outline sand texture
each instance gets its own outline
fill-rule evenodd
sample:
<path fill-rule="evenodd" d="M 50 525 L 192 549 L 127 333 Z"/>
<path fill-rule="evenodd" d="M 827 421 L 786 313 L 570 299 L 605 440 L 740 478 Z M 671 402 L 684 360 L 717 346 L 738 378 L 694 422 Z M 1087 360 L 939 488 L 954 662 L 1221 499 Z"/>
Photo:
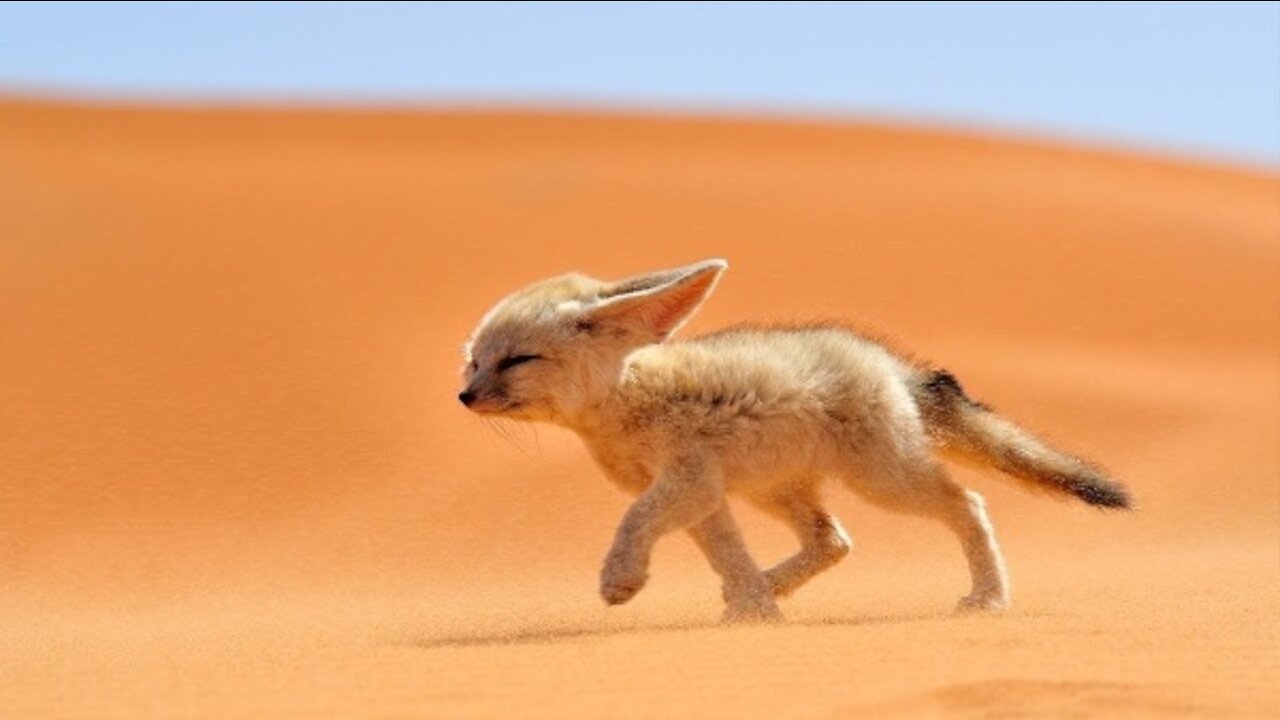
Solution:
<path fill-rule="evenodd" d="M 1276 717 L 1280 704 L 1280 177 L 1259 171 L 987 137 L 891 127 L 576 114 L 129 108 L 7 100 L 0 111 L 0 717 L 794 716 L 799 717 Z M 851 557 L 783 603 L 785 626 L 721 627 L 718 582 L 684 535 L 659 544 L 649 585 L 630 605 L 606 609 L 596 594 L 598 567 L 628 499 L 604 480 L 576 438 L 554 428 L 490 425 L 456 403 L 461 341 L 493 300 L 524 283 L 573 268 L 607 278 L 723 255 L 732 266 L 687 333 L 745 320 L 848 319 L 952 370 L 971 393 L 1065 447 L 1096 459 L 1131 486 L 1140 507 L 1127 516 L 1026 494 L 1000 478 L 958 468 L 956 477 L 985 494 L 1010 567 L 1015 604 L 1002 616 L 952 617 L 967 578 L 959 548 L 941 526 L 869 508 L 835 486 L 827 494 L 855 540 Z M 753 553 L 770 563 L 794 549 L 786 529 L 736 504 Z"/>

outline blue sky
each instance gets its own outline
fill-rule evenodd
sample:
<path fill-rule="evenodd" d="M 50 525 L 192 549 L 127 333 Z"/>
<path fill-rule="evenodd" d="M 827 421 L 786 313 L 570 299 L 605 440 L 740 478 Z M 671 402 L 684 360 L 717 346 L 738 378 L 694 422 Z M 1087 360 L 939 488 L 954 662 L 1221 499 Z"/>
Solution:
<path fill-rule="evenodd" d="M 486 103 L 739 111 L 901 119 L 991 128 L 1280 166 L 1280 3 L 870 3 L 846 4 L 779 3 L 456 3 L 406 4 L 363 3 L 0 3 L 0 91 L 89 94 L 94 96 L 194 100 L 246 99 L 453 104 Z"/>

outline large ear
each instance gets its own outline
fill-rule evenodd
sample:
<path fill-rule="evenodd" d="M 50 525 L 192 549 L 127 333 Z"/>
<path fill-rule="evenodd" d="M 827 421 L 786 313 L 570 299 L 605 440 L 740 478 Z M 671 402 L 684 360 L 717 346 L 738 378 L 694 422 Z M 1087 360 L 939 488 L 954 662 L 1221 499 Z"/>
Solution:
<path fill-rule="evenodd" d="M 619 326 L 638 333 L 654 342 L 660 342 L 676 331 L 696 310 L 713 289 L 720 275 L 728 267 L 727 262 L 721 259 L 710 259 L 695 264 L 634 277 L 611 284 L 601 293 L 599 302 L 587 312 L 593 321 Z"/>

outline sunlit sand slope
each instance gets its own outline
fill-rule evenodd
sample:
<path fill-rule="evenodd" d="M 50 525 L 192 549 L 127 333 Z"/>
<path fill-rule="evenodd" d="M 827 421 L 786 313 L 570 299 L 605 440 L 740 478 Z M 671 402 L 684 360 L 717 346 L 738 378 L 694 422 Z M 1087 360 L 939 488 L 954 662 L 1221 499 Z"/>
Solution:
<path fill-rule="evenodd" d="M 1274 174 L 940 132 L 869 126 L 568 114 L 151 109 L 0 102 L 0 608 L 0 716 L 563 715 L 1041 716 L 1275 716 L 1280 704 L 1280 182 Z M 1098 460 L 1134 489 L 1138 511 L 1119 515 L 1024 494 L 996 477 L 958 469 L 956 477 L 985 494 L 1011 567 L 1015 606 L 1004 616 L 953 618 L 948 611 L 966 586 L 962 557 L 943 528 L 871 509 L 832 487 L 831 502 L 855 536 L 852 557 L 784 603 L 787 626 L 720 628 L 717 583 L 684 536 L 660 544 L 650 585 L 630 605 L 606 610 L 595 595 L 597 568 L 627 500 L 603 480 L 576 439 L 554 429 L 488 425 L 456 405 L 460 343 L 489 304 L 518 285 L 571 268 L 606 277 L 709 257 L 726 256 L 732 267 L 688 333 L 742 320 L 848 319 L 950 369 L 971 393 L 1067 447 Z M 793 549 L 785 530 L 739 506 L 752 549 L 768 563 Z"/>

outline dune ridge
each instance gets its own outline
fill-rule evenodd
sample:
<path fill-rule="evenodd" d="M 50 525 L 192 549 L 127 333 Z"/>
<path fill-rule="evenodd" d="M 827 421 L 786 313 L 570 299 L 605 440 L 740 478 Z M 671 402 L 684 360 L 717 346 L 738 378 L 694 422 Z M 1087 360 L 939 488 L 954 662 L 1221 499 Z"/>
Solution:
<path fill-rule="evenodd" d="M 654 713 L 773 715 L 1270 717 L 1280 710 L 1280 582 L 1280 176 L 1269 171 L 895 126 L 590 113 L 151 107 L 0 99 L 0 608 L 0 716 L 512 715 L 650 716 Z M 784 627 L 719 628 L 716 581 L 683 537 L 660 545 L 650 586 L 628 606 L 606 610 L 595 596 L 596 569 L 627 500 L 605 483 L 575 439 L 555 429 L 485 424 L 455 405 L 460 342 L 489 304 L 520 284 L 572 268 L 608 278 L 709 256 L 729 258 L 725 280 L 685 332 L 699 333 L 741 320 L 848 319 L 956 373 L 970 393 L 1066 448 L 1100 462 L 1135 492 L 1137 512 L 1116 516 L 1021 493 L 1012 483 L 958 468 L 955 475 L 985 495 L 1011 568 L 1015 606 L 1003 617 L 950 617 L 966 577 L 958 550 L 940 527 L 868 508 L 832 487 L 832 505 L 853 534 L 854 554 L 783 605 Z M 782 528 L 738 506 L 750 545 L 763 563 L 785 556 L 793 542 Z"/>

